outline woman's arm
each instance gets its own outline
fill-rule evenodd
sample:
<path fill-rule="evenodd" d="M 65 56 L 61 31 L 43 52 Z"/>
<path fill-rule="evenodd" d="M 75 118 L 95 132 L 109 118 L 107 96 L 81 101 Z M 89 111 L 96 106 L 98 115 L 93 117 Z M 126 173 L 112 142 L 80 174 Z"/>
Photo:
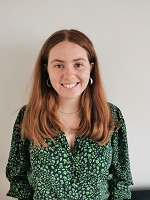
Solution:
<path fill-rule="evenodd" d="M 28 149 L 29 143 L 29 141 L 27 139 L 23 141 L 22 139 L 21 141 L 21 130 L 19 126 L 21 125 L 23 119 L 24 111 L 25 113 L 25 108 L 22 108 L 19 113 L 16 120 L 14 125 L 10 151 L 9 156 L 8 162 L 6 168 L 6 176 L 8 179 L 10 183 L 10 189 L 7 194 L 7 196 L 12 196 L 10 197 L 18 198 L 18 200 L 29 200 L 33 199 L 33 191 L 28 181 L 27 174 L 27 172 L 30 167 L 30 157 Z"/>
<path fill-rule="evenodd" d="M 121 112 L 116 106 L 112 106 L 111 109 L 112 109 L 112 113 L 115 119 L 115 129 L 113 133 L 112 134 L 111 142 L 113 151 L 112 158 L 112 163 L 110 168 L 110 172 L 113 176 L 112 181 L 111 179 L 109 185 L 110 193 L 110 200 L 118 200 L 131 199 L 131 193 L 129 187 L 129 186 L 133 184 L 132 177 L 130 169 L 130 165 L 128 149 L 127 135 L 125 122 Z"/>

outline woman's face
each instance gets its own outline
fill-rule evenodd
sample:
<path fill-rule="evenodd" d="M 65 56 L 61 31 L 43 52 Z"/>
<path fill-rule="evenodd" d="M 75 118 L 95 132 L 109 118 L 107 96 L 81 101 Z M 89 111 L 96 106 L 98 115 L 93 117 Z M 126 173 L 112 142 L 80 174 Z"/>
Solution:
<path fill-rule="evenodd" d="M 54 46 L 50 51 L 48 61 L 48 72 L 50 80 L 52 86 L 58 94 L 58 96 L 61 100 L 61 98 L 68 100 L 66 99 L 73 99 L 77 98 L 78 99 L 87 86 L 90 77 L 90 73 L 92 69 L 92 64 L 90 64 L 87 55 L 86 50 L 80 46 L 75 43 L 70 42 L 66 41 L 63 41 Z"/>

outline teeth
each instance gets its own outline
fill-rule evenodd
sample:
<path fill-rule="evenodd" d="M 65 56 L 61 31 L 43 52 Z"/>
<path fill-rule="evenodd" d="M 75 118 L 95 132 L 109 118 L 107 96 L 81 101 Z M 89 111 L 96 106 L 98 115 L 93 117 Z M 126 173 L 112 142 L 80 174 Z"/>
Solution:
<path fill-rule="evenodd" d="M 78 84 L 76 83 L 72 84 L 63 84 L 64 87 L 68 88 L 72 88 L 76 86 Z"/>

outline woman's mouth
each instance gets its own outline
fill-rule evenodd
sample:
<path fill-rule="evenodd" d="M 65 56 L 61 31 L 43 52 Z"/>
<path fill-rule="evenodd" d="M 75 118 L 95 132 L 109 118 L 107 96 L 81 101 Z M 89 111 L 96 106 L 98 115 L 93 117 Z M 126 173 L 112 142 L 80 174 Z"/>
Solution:
<path fill-rule="evenodd" d="M 78 83 L 66 84 L 60 84 L 66 88 L 71 89 L 69 88 L 73 88 L 79 83 L 77 82 Z"/>

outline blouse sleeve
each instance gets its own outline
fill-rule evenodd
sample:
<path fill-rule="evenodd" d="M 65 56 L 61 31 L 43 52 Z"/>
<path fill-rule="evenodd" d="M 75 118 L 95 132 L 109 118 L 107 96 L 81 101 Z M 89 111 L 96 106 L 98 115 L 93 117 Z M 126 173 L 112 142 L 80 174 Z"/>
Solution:
<path fill-rule="evenodd" d="M 6 176 L 10 183 L 10 189 L 7 194 L 7 196 L 12 196 L 10 197 L 18 198 L 18 200 L 29 200 L 33 199 L 33 191 L 28 181 L 27 176 L 27 172 L 30 167 L 30 161 L 29 154 L 28 150 L 29 142 L 27 139 L 23 140 L 21 140 L 20 133 L 21 135 L 20 127 L 17 125 L 21 125 L 22 122 L 25 109 L 25 107 L 21 109 L 18 115 L 14 125 L 12 138 L 10 151 L 8 161 L 6 168 Z"/>
<path fill-rule="evenodd" d="M 131 199 L 131 193 L 129 187 L 131 185 L 133 185 L 132 177 L 130 169 L 130 165 L 128 149 L 127 135 L 125 122 L 121 112 L 120 109 L 115 106 L 116 107 L 112 107 L 112 113 L 114 117 L 115 121 L 115 128 L 112 134 L 111 142 L 112 148 L 112 163 L 110 168 L 110 172 L 113 176 L 111 177 L 113 177 L 110 181 L 109 187 L 110 191 L 110 200 L 120 200 Z"/>

